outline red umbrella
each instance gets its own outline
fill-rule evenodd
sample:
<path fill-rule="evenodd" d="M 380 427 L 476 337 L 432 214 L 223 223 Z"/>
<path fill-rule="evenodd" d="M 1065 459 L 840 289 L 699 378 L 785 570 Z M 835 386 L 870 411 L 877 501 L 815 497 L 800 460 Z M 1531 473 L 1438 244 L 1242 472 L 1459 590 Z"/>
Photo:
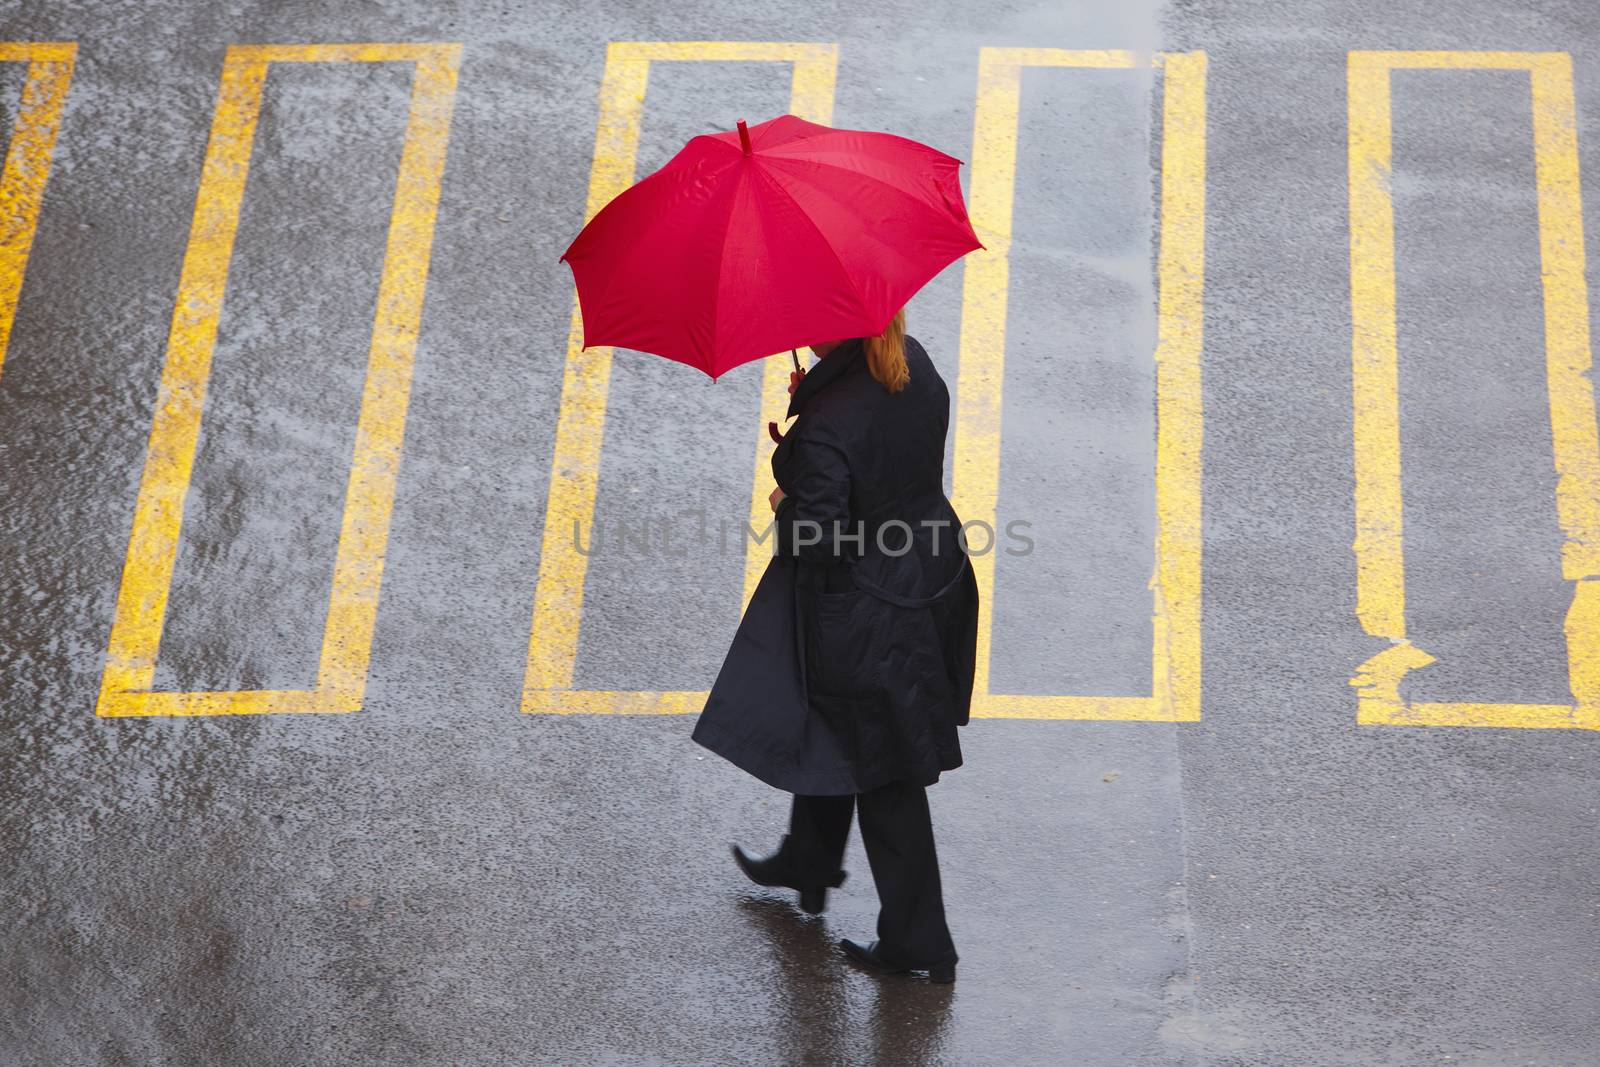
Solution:
<path fill-rule="evenodd" d="M 583 320 L 584 346 L 609 345 L 646 351 L 697 367 L 715 378 L 734 366 L 800 345 L 880 334 L 909 298 L 950 262 L 981 246 L 968 220 L 957 176 L 960 161 L 918 142 L 885 133 L 835 129 L 785 115 L 749 128 L 695 137 L 665 165 L 615 198 L 591 219 L 561 258 L 573 268 Z"/>

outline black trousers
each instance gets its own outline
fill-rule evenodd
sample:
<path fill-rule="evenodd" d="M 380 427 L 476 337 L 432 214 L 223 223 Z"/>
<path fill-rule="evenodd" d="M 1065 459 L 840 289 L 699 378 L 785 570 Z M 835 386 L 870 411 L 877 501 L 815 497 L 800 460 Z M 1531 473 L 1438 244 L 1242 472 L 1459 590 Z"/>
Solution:
<path fill-rule="evenodd" d="M 931 817 L 925 786 L 899 781 L 860 794 L 836 796 L 794 795 L 789 834 L 782 847 L 801 884 L 827 885 L 841 866 L 854 808 L 859 807 L 860 829 L 880 902 L 877 930 L 880 953 L 900 966 L 921 968 L 959 960 L 946 921 Z"/>

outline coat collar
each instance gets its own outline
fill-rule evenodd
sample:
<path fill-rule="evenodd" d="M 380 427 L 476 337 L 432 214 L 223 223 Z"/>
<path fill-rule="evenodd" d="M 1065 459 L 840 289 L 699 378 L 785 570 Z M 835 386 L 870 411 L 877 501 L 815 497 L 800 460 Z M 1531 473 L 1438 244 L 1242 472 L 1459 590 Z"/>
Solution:
<path fill-rule="evenodd" d="M 817 365 L 807 372 L 791 396 L 786 418 L 792 418 L 797 415 L 807 401 L 829 383 L 842 375 L 856 362 L 864 349 L 863 338 L 853 338 L 842 343 L 819 361 Z"/>

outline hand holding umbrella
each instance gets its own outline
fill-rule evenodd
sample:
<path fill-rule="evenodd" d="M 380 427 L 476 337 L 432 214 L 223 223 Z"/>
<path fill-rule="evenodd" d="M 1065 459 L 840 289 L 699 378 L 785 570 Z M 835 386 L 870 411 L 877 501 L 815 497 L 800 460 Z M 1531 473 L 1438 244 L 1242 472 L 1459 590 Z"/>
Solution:
<path fill-rule="evenodd" d="M 791 372 L 789 385 L 787 391 L 792 395 L 805 375 L 805 370 L 800 365 L 798 360 L 797 351 L 792 349 L 791 353 L 795 366 L 795 370 Z M 775 444 L 781 443 L 783 438 L 782 434 L 778 429 L 775 421 L 768 421 L 768 431 Z"/>

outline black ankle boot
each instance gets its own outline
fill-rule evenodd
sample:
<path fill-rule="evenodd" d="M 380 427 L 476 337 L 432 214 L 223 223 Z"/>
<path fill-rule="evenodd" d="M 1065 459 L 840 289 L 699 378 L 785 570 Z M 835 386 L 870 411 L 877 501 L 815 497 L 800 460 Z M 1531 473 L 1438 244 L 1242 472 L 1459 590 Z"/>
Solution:
<path fill-rule="evenodd" d="M 848 874 L 843 869 L 836 871 L 831 879 L 820 885 L 801 885 L 786 856 L 787 834 L 778 850 L 766 857 L 753 857 L 737 844 L 731 846 L 734 857 L 740 868 L 751 881 L 761 886 L 790 888 L 799 891 L 799 907 L 808 914 L 820 914 L 826 908 L 826 889 L 841 886 Z"/>

